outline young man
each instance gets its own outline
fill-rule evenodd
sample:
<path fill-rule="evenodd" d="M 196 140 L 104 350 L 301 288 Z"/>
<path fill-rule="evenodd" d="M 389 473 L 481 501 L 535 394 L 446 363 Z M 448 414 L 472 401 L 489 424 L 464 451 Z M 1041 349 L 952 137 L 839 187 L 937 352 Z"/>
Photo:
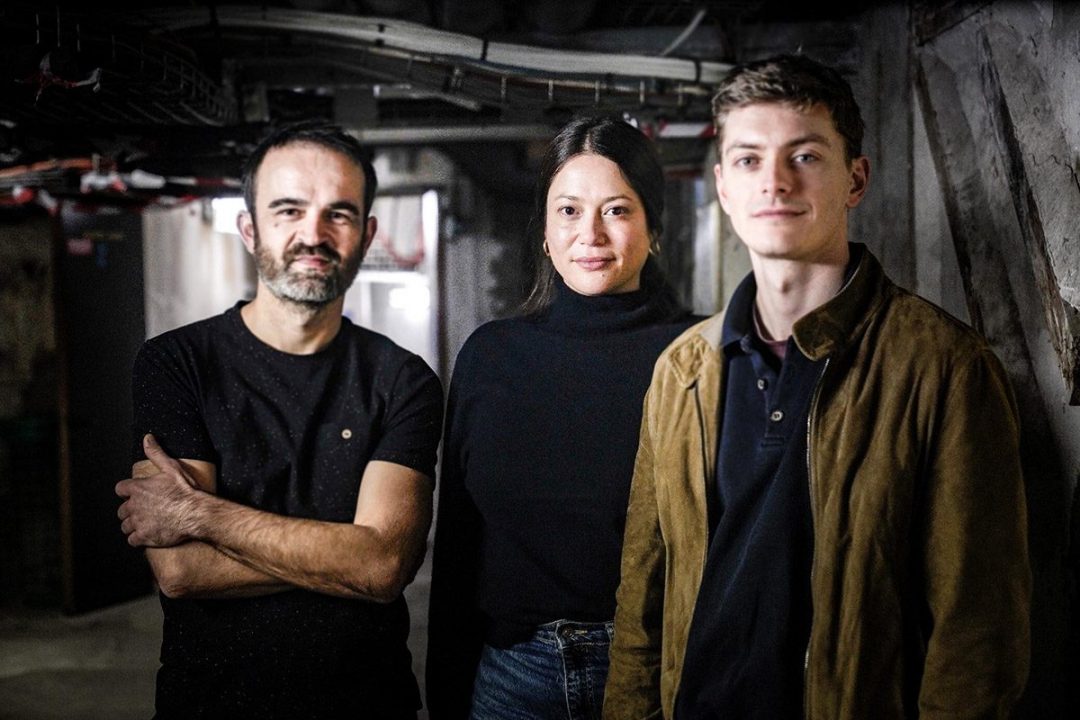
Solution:
<path fill-rule="evenodd" d="M 659 359 L 647 397 L 631 494 L 604 716 L 610 720 L 650 718 L 1005 718 L 1024 687 L 1028 668 L 1030 578 L 1016 408 L 1003 370 L 984 340 L 943 311 L 892 284 L 865 246 L 848 243 L 846 218 L 866 192 L 870 167 L 860 148 L 864 125 L 850 88 L 838 73 L 804 57 L 780 56 L 733 69 L 713 100 L 720 155 L 715 170 L 718 198 L 750 253 L 753 269 L 722 313 L 685 332 Z"/>
<path fill-rule="evenodd" d="M 247 163 L 244 180 L 247 209 L 237 221 L 245 244 L 256 260 L 259 279 L 255 298 L 222 314 L 149 340 L 140 351 L 134 367 L 134 477 L 118 483 L 121 526 L 133 546 L 143 546 L 162 591 L 164 632 L 157 692 L 157 718 L 249 717 L 270 718 L 414 718 L 420 701 L 406 644 L 409 622 L 402 591 L 422 561 L 431 515 L 434 466 L 441 426 L 442 387 L 422 359 L 342 317 L 343 300 L 375 232 L 376 218 L 367 216 L 375 193 L 375 173 L 358 143 L 341 129 L 315 122 L 284 127 L 263 140 Z"/>

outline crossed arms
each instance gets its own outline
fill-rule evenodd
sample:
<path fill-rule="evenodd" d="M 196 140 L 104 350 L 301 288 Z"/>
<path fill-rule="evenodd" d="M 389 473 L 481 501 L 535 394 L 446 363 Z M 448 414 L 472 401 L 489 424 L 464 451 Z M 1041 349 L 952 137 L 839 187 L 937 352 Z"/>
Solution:
<path fill-rule="evenodd" d="M 391 603 L 414 576 L 423 559 L 432 515 L 432 481 L 422 473 L 404 466 L 384 461 L 370 461 L 363 472 L 353 523 L 329 522 L 276 515 L 214 496 L 217 468 L 210 462 L 170 458 L 150 435 L 143 438 L 147 460 L 134 464 L 131 478 L 118 482 L 115 492 L 124 499 L 117 513 L 130 545 L 143 547 L 162 592 L 168 597 L 232 598 L 264 595 L 297 587 L 335 596 Z"/>

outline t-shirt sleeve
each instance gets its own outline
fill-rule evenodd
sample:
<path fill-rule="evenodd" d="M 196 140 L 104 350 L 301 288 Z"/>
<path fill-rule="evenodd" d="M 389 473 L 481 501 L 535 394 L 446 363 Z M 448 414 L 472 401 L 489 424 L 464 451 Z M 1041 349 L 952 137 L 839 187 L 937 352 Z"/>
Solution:
<path fill-rule="evenodd" d="M 132 430 L 132 463 L 147 459 L 142 448 L 142 438 L 147 433 L 153 433 L 161 446 L 171 457 L 217 462 L 217 456 L 203 420 L 197 390 L 197 383 L 193 371 L 176 343 L 151 340 L 142 346 L 135 359 L 132 376 L 133 421 Z"/>
<path fill-rule="evenodd" d="M 443 390 L 440 380 L 421 358 L 415 355 L 410 357 L 400 366 L 387 397 L 387 408 L 380 440 L 370 459 L 404 465 L 434 479 L 438 444 L 441 436 L 443 413 Z"/>

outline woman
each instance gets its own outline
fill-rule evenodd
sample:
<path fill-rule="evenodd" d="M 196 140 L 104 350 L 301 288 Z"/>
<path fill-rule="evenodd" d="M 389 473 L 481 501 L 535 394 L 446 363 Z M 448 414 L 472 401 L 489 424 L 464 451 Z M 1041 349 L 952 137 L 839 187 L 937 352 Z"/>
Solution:
<path fill-rule="evenodd" d="M 600 717 L 627 502 L 637 443 L 643 398 L 658 353 L 695 319 L 680 308 L 655 259 L 663 211 L 664 177 L 653 145 L 635 128 L 617 119 L 587 118 L 572 121 L 552 140 L 542 165 L 536 193 L 536 224 L 542 228 L 542 242 L 534 241 L 537 270 L 525 316 L 488 323 L 473 333 L 458 355 L 449 393 L 434 554 L 427 678 L 428 705 L 432 718 L 568 718 Z"/>

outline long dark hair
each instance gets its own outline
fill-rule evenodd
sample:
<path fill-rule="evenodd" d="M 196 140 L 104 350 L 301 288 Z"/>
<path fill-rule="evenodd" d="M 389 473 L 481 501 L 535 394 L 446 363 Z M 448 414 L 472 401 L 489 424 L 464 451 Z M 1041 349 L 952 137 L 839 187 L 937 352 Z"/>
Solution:
<path fill-rule="evenodd" d="M 553 299 L 556 272 L 553 264 L 543 251 L 547 196 L 554 177 L 571 158 L 582 154 L 595 154 L 614 162 L 643 203 L 650 237 L 650 254 L 642 270 L 641 288 L 657 295 L 670 313 L 681 311 L 678 300 L 656 259 L 662 229 L 665 189 L 663 171 L 654 144 L 638 130 L 621 119 L 607 116 L 592 116 L 574 119 L 563 127 L 550 143 L 543 159 L 535 190 L 534 211 L 529 230 L 530 256 L 534 282 L 522 309 L 528 314 L 544 311 Z"/>

